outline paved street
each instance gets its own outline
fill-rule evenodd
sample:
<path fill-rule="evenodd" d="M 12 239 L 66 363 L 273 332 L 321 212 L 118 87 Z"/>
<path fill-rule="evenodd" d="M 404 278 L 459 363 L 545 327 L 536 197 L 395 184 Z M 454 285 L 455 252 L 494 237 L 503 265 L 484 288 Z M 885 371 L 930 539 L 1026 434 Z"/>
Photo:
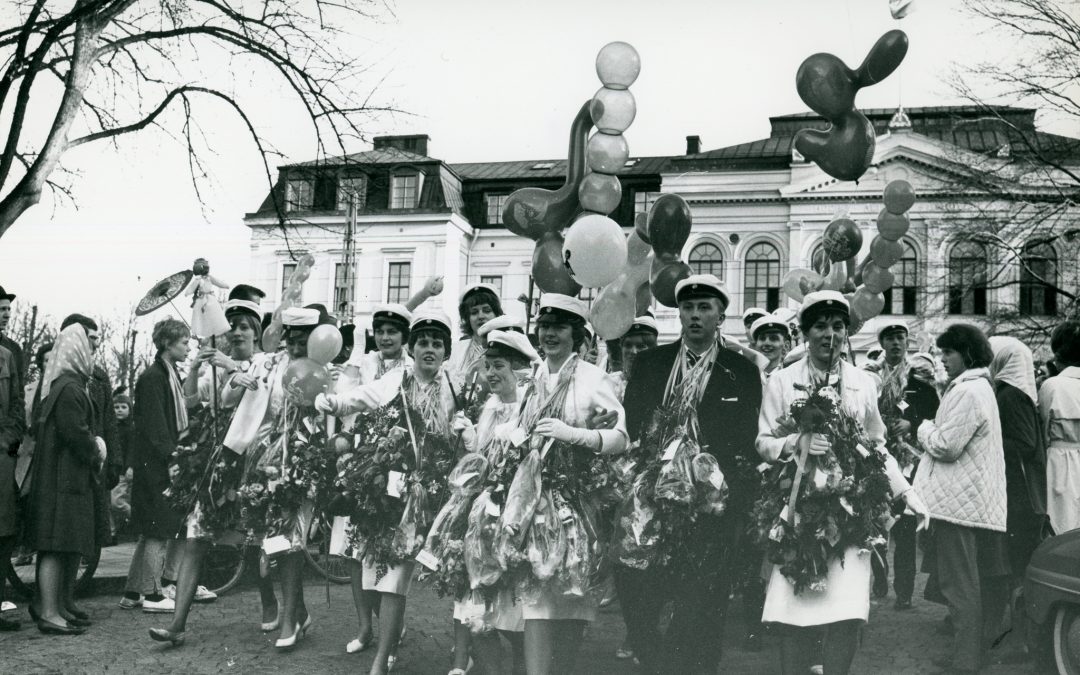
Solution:
<path fill-rule="evenodd" d="M 191 620 L 188 644 L 175 650 L 151 643 L 146 632 L 149 626 L 164 625 L 163 617 L 118 609 L 115 595 L 102 595 L 84 600 L 96 623 L 86 635 L 70 638 L 45 636 L 30 628 L 23 601 L 15 613 L 27 628 L 16 634 L 0 634 L 3 673 L 314 673 L 365 673 L 372 654 L 346 655 L 343 647 L 354 634 L 355 621 L 348 586 L 331 586 L 328 605 L 325 585 L 313 579 L 306 586 L 306 597 L 314 617 L 314 629 L 294 653 L 278 654 L 272 648 L 273 638 L 261 633 L 257 627 L 258 601 L 254 590 L 246 586 L 225 596 L 214 604 L 197 606 Z M 931 661 L 945 653 L 948 638 L 940 631 L 944 609 L 919 600 L 910 612 L 894 612 L 891 598 L 875 607 L 853 670 L 857 673 L 919 674 L 936 672 Z M 422 584 L 416 584 L 407 609 L 408 635 L 396 673 L 440 675 L 450 668 L 450 602 L 438 599 Z M 626 662 L 615 659 L 613 653 L 622 636 L 622 623 L 616 606 L 603 610 L 599 621 L 590 629 L 580 672 L 596 675 L 635 672 Z M 742 652 L 736 640 L 730 640 L 720 673 L 772 674 L 778 672 L 775 641 L 769 639 L 761 653 Z M 984 671 L 989 675 L 1032 672 L 1026 667 L 997 665 Z M 742 633 L 734 619 L 728 631 L 733 637 Z"/>

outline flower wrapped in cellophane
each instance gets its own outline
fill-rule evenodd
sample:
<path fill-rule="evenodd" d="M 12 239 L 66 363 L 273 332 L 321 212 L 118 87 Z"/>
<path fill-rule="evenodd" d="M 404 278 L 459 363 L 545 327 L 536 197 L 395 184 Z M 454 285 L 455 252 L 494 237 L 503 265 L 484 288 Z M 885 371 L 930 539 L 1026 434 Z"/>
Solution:
<path fill-rule="evenodd" d="M 423 573 L 421 578 L 432 582 L 436 593 L 441 597 L 448 595 L 460 600 L 470 588 L 465 559 L 465 541 L 472 504 L 486 477 L 489 462 L 482 456 L 476 453 L 468 453 L 460 459 L 448 478 L 451 494 L 449 499 L 436 516 L 429 531 L 424 547 L 431 560 L 437 562 L 437 568 Z"/>
<path fill-rule="evenodd" d="M 545 581 L 551 578 L 562 564 L 566 553 L 566 537 L 553 494 L 549 491 L 544 491 L 536 508 L 525 541 L 525 553 L 537 580 Z"/>
<path fill-rule="evenodd" d="M 492 502 L 490 492 L 486 490 L 479 494 L 473 502 L 468 519 L 469 524 L 465 536 L 465 561 L 469 576 L 471 588 L 492 587 L 500 578 L 503 571 L 495 552 L 500 516 L 499 507 Z"/>
<path fill-rule="evenodd" d="M 692 465 L 695 487 L 695 506 L 699 513 L 706 513 L 716 516 L 722 515 L 725 511 L 729 489 L 722 471 L 715 457 L 706 453 L 699 453 L 692 458 Z"/>
<path fill-rule="evenodd" d="M 541 499 L 541 461 L 539 451 L 534 448 L 519 464 L 513 480 L 507 493 L 499 522 L 499 530 L 496 541 L 496 557 L 504 570 L 508 570 L 524 558 L 522 548 L 527 529 L 533 518 Z"/>
<path fill-rule="evenodd" d="M 613 555 L 621 564 L 634 569 L 645 570 L 656 560 L 661 529 L 650 495 L 652 485 L 647 479 L 646 474 L 641 474 L 633 483 L 630 493 L 619 509 L 616 522 Z"/>
<path fill-rule="evenodd" d="M 672 441 L 665 453 L 656 483 L 654 494 L 655 499 L 683 504 L 690 504 L 694 497 L 694 483 L 693 458 L 699 452 L 697 447 L 684 433 Z"/>

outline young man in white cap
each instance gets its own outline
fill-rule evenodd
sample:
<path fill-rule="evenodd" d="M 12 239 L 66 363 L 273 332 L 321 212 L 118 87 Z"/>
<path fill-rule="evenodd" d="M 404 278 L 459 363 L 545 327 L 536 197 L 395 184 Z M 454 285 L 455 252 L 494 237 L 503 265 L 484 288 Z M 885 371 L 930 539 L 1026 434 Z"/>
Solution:
<path fill-rule="evenodd" d="M 662 569 L 635 570 L 617 565 L 616 579 L 628 632 L 628 646 L 637 654 L 645 673 L 713 674 L 720 659 L 724 620 L 729 593 L 739 567 L 738 554 L 752 495 L 747 489 L 759 461 L 754 448 L 762 390 L 760 370 L 753 362 L 722 346 L 719 331 L 730 298 L 722 283 L 714 275 L 693 275 L 678 283 L 675 292 L 683 332 L 679 341 L 637 354 L 624 399 L 631 440 L 643 439 L 651 424 L 655 410 L 685 405 L 693 406 L 699 426 L 702 451 L 715 455 L 731 492 L 724 516 L 699 515 L 689 539 L 691 549 Z M 658 629 L 661 608 L 668 597 L 674 601 L 674 616 L 663 639 Z M 664 448 L 641 448 L 645 454 L 664 453 Z"/>
<path fill-rule="evenodd" d="M 900 461 L 911 454 L 895 452 L 903 444 L 918 445 L 912 434 L 925 419 L 934 420 L 940 401 L 933 386 L 911 376 L 908 358 L 909 329 L 901 319 L 885 320 L 878 331 L 878 341 L 884 353 L 878 373 L 882 381 L 878 402 L 879 411 L 886 426 L 886 446 Z M 916 517 L 906 514 L 901 516 L 888 533 L 895 543 L 894 562 L 894 589 L 896 593 L 896 610 L 910 609 L 916 569 Z M 879 555 L 872 557 L 874 579 L 873 592 L 876 597 L 885 598 L 888 593 L 887 543 L 879 548 Z M 900 465 L 906 477 L 913 477 L 918 462 Z"/>
<path fill-rule="evenodd" d="M 747 343 L 753 346 L 752 327 L 755 321 L 762 317 L 767 316 L 768 312 L 764 309 L 757 307 L 750 307 L 744 311 L 741 317 L 746 337 Z"/>
<path fill-rule="evenodd" d="M 791 337 L 789 328 L 787 323 L 774 315 L 767 315 L 758 318 L 752 325 L 749 334 L 754 349 L 764 355 L 770 361 L 764 371 L 766 375 L 781 367 L 785 356 L 791 348 Z"/>

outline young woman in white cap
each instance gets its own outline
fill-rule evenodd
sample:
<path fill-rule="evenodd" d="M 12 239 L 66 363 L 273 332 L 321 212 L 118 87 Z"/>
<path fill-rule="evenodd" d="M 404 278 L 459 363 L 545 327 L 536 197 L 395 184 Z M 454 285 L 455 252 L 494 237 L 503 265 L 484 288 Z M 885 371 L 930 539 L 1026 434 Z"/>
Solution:
<path fill-rule="evenodd" d="M 766 315 L 756 319 L 750 329 L 749 334 L 750 342 L 754 349 L 764 355 L 770 361 L 763 371 L 767 376 L 781 367 L 785 356 L 791 348 L 791 334 L 787 323 L 775 315 Z"/>
<path fill-rule="evenodd" d="M 595 454 L 614 454 L 623 452 L 628 444 L 623 408 L 603 371 L 579 358 L 577 352 L 585 338 L 586 305 L 578 299 L 558 294 L 544 294 L 537 323 L 539 340 L 545 354 L 545 362 L 538 370 L 524 405 L 520 424 L 532 437 L 531 445 L 543 448 L 545 467 L 559 463 L 576 466 L 590 462 Z M 538 591 L 521 600 L 525 624 L 525 650 L 528 674 L 533 675 L 573 672 L 586 624 L 596 618 L 597 600 L 589 594 L 573 595 L 562 592 L 554 586 L 540 582 Z M 591 415 L 616 412 L 614 429 L 587 429 L 586 424 Z M 573 509 L 587 508 L 588 495 L 571 493 L 572 488 L 560 488 L 559 496 Z M 554 487 L 545 480 L 541 487 L 547 491 Z M 536 586 L 538 580 L 532 578 L 527 585 Z"/>
<path fill-rule="evenodd" d="M 282 313 L 285 350 L 280 352 L 255 354 L 246 377 L 232 377 L 222 396 L 225 405 L 236 405 L 236 411 L 224 440 L 227 449 L 244 456 L 244 477 L 241 483 L 263 483 L 281 464 L 294 419 L 285 417 L 286 409 L 291 413 L 296 409 L 286 401 L 282 378 L 292 360 L 306 357 L 308 338 L 319 322 L 319 312 L 313 309 L 289 308 Z M 303 597 L 302 578 L 305 561 L 303 551 L 314 506 L 308 502 L 292 514 L 287 531 L 272 533 L 266 531 L 266 523 L 244 523 L 248 530 L 258 534 L 279 534 L 289 539 L 290 549 L 281 556 L 278 563 L 283 602 L 278 617 L 280 637 L 274 645 L 279 649 L 291 649 L 312 625 Z"/>
<path fill-rule="evenodd" d="M 523 392 L 522 386 L 541 359 L 525 335 L 508 324 L 508 330 L 483 330 L 487 342 L 483 370 L 491 394 L 484 404 L 475 427 L 458 418 L 464 428 L 462 436 L 466 449 L 483 455 L 491 468 L 517 458 L 519 451 L 510 441 L 511 431 L 517 428 Z M 524 673 L 524 623 L 520 603 L 515 602 L 511 589 L 501 589 L 489 608 L 480 590 L 454 604 L 455 646 L 454 668 L 447 675 L 465 675 L 471 650 L 483 672 L 499 673 L 504 662 L 500 636 L 508 640 L 513 652 L 513 673 Z M 472 633 L 469 624 L 478 616 L 482 616 L 483 632 Z M 485 324 L 485 329 L 502 317 Z"/>
<path fill-rule="evenodd" d="M 619 340 L 621 370 L 609 374 L 608 378 L 612 384 L 618 399 L 622 400 L 632 370 L 634 358 L 639 352 L 656 347 L 658 338 L 658 328 L 654 318 L 650 313 L 636 318 L 629 329 Z"/>
<path fill-rule="evenodd" d="M 498 292 L 492 285 L 480 283 L 468 287 L 462 294 L 459 306 L 460 329 L 463 335 L 462 343 L 455 346 L 453 355 L 448 359 L 447 370 L 462 396 L 469 396 L 469 390 L 475 387 L 478 391 L 469 398 L 482 401 L 487 395 L 486 386 L 481 372 L 485 347 L 480 331 L 487 322 L 503 314 Z"/>
<path fill-rule="evenodd" d="M 413 361 L 412 368 L 392 370 L 376 381 L 339 394 L 320 394 L 316 400 L 317 410 L 337 416 L 392 407 L 401 410 L 407 425 L 419 432 L 415 451 L 419 453 L 418 462 L 429 463 L 446 458 L 434 456 L 445 454 L 450 446 L 451 423 L 455 410 L 454 396 L 442 368 L 451 346 L 450 321 L 443 312 L 436 310 L 420 310 L 415 315 L 409 330 L 409 346 Z M 379 616 L 378 646 L 371 668 L 371 675 L 381 675 L 393 668 L 404 619 L 405 604 L 415 564 L 412 560 L 392 566 L 380 577 L 375 563 L 364 551 L 358 551 L 363 567 L 360 620 L 373 609 Z M 360 626 L 362 633 L 371 634 L 371 627 Z"/>
<path fill-rule="evenodd" d="M 759 419 L 758 452 L 767 462 L 789 461 L 800 456 L 800 447 L 807 439 L 784 423 L 796 398 L 806 397 L 805 391 L 827 381 L 838 390 L 841 405 L 863 428 L 874 447 L 868 450 L 882 453 L 892 497 L 902 498 L 920 520 L 919 529 L 924 529 L 928 521 L 927 508 L 902 475 L 894 459 L 884 451 L 885 429 L 878 411 L 876 387 L 869 374 L 838 358 L 851 326 L 850 308 L 846 299 L 835 291 L 821 291 L 807 294 L 799 315 L 801 331 L 806 339 L 806 356 L 799 363 L 775 372 L 769 379 Z M 785 630 L 781 644 L 782 672 L 786 675 L 802 675 L 815 655 L 813 645 L 820 629 L 824 629 L 824 674 L 841 675 L 848 673 L 857 647 L 860 627 L 868 619 L 871 571 L 870 554 L 852 547 L 846 550 L 842 559 L 830 560 L 824 590 L 808 588 L 796 593 L 795 586 L 775 565 L 767 587 L 763 622 L 780 624 Z M 832 440 L 826 435 L 815 433 L 808 437 L 808 454 L 819 455 L 830 452 Z"/>

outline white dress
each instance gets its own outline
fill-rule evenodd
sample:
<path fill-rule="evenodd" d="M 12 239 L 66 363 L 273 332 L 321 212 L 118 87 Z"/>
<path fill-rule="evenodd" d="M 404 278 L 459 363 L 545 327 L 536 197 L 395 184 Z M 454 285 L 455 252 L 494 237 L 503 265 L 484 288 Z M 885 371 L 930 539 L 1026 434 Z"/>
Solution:
<path fill-rule="evenodd" d="M 184 291 L 185 295 L 195 295 L 192 307 L 192 319 L 190 325 L 192 335 L 203 338 L 207 338 L 227 333 L 231 328 L 227 319 L 214 291 L 214 287 L 228 288 L 228 285 L 209 274 L 201 276 L 195 276 Z"/>
<path fill-rule="evenodd" d="M 797 595 L 792 584 L 774 565 L 769 578 L 762 621 L 799 626 L 814 626 L 852 619 L 866 621 L 869 613 L 871 577 L 872 577 L 870 552 L 849 547 L 845 552 L 842 566 L 839 559 L 830 562 L 824 591 L 817 592 L 807 589 Z M 768 461 L 776 461 L 784 451 L 785 444 L 794 442 L 798 435 L 786 436 L 774 434 L 780 417 L 788 414 L 794 400 L 806 397 L 795 385 L 805 386 L 813 384 L 808 360 L 805 358 L 789 367 L 771 372 L 759 418 L 758 452 Z M 841 395 L 844 408 L 861 422 L 875 450 L 885 455 L 886 469 L 893 495 L 902 493 L 908 486 L 894 458 L 885 451 L 885 428 L 880 416 L 877 403 L 878 393 L 874 380 L 865 372 L 841 361 Z"/>

